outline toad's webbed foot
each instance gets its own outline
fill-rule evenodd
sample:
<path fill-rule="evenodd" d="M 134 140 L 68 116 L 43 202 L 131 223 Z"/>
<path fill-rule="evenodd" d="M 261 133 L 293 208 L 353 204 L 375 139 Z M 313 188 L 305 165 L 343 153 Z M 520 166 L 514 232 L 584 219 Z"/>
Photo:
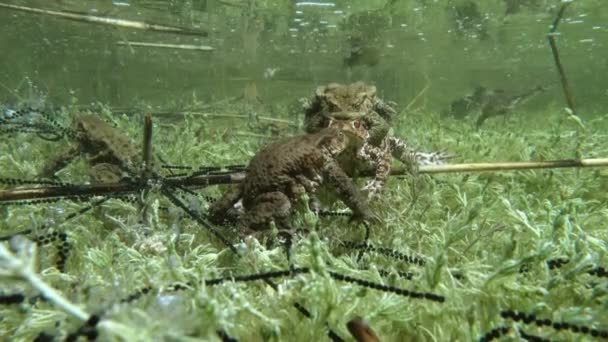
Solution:
<path fill-rule="evenodd" d="M 444 150 L 436 152 L 424 152 L 416 151 L 411 148 L 402 140 L 396 137 L 389 137 L 388 142 L 392 155 L 407 166 L 413 174 L 417 173 L 418 167 L 424 165 L 442 165 L 448 160 L 457 156 L 448 153 Z"/>
<path fill-rule="evenodd" d="M 457 155 L 451 154 L 444 150 L 434 152 L 416 152 L 415 155 L 418 165 L 440 165 L 445 164 L 449 160 L 457 157 Z"/>

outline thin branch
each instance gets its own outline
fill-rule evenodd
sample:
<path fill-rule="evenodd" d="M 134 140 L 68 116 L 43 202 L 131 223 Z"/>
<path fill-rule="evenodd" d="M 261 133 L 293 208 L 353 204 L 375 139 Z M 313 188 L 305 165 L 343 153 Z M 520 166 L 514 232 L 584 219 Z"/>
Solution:
<path fill-rule="evenodd" d="M 95 16 L 86 14 L 71 12 L 47 10 L 43 9 L 0 3 L 0 7 L 10 9 L 26 12 L 47 15 L 61 18 L 80 22 L 100 24 L 112 26 L 143 30 L 186 35 L 207 36 L 207 32 L 198 30 L 194 30 L 172 26 L 162 25 L 137 21 Z"/>
<path fill-rule="evenodd" d="M 146 114 L 144 118 L 144 123 L 143 146 L 143 157 L 142 159 L 143 163 L 144 173 L 147 177 L 151 168 L 152 144 L 152 122 L 150 114 Z"/>
<path fill-rule="evenodd" d="M 110 183 L 106 184 L 98 184 L 84 185 L 43 187 L 29 188 L 25 188 L 10 190 L 0 191 L 0 202 L 19 200 L 73 196 L 89 196 L 102 195 L 125 192 L 125 193 L 137 191 L 139 187 L 128 183 Z"/>
<path fill-rule="evenodd" d="M 203 112 L 193 112 L 185 111 L 182 115 L 186 114 L 196 116 L 201 116 L 204 118 L 226 118 L 245 119 L 249 119 L 249 115 L 233 114 L 219 114 Z M 263 116 L 258 116 L 257 119 L 261 121 L 265 121 L 286 124 L 292 126 L 297 126 L 297 123 L 288 120 L 282 119 Z"/>
<path fill-rule="evenodd" d="M 177 44 L 153 43 L 141 42 L 125 41 L 122 41 L 115 43 L 120 46 L 137 47 L 165 48 L 172 49 L 192 50 L 201 51 L 211 51 L 215 50 L 213 47 L 204 45 Z"/>
<path fill-rule="evenodd" d="M 598 158 L 596 159 L 564 160 L 533 162 L 474 163 L 451 164 L 441 165 L 424 165 L 419 167 L 418 173 L 425 174 L 468 172 L 511 171 L 535 169 L 570 168 L 604 167 L 608 166 L 608 158 Z M 48 187 L 26 188 L 0 191 L 0 202 L 31 199 L 71 196 L 91 196 L 140 191 L 141 185 L 129 183 L 104 183 L 106 184 L 74 185 L 62 187 L 56 186 Z M 215 175 L 200 175 L 193 177 L 188 177 L 171 179 L 165 178 L 162 183 L 171 186 L 197 187 L 224 184 L 232 184 L 242 182 L 245 176 L 245 172 L 237 172 Z M 402 176 L 410 174 L 409 170 L 402 168 L 396 168 L 391 171 L 392 176 Z M 362 177 L 371 177 L 375 174 L 372 169 L 361 173 Z"/>
<path fill-rule="evenodd" d="M 608 166 L 608 158 L 596 158 L 598 159 L 561 160 L 534 162 L 514 162 L 492 163 L 472 163 L 419 166 L 419 173 L 425 173 L 429 174 L 438 173 L 467 172 L 509 171 L 536 169 L 571 168 L 604 167 Z M 397 174 L 403 175 L 404 170 L 396 169 L 394 175 Z"/>
<path fill-rule="evenodd" d="M 19 200 L 73 196 L 91 196 L 135 192 L 141 190 L 141 185 L 123 182 L 121 183 L 103 183 L 84 185 L 42 187 L 28 188 L 0 191 L 0 202 Z M 236 172 L 231 174 L 213 175 L 206 175 L 181 179 L 164 179 L 164 183 L 170 185 L 195 186 L 206 186 L 218 184 L 228 184 L 241 182 L 244 177 L 243 173 Z"/>
<path fill-rule="evenodd" d="M 559 54 L 555 40 L 556 31 L 559 24 L 562 18 L 566 8 L 571 2 L 566 2 L 562 4 L 562 5 L 557 15 L 547 36 L 555 63 L 560 79 L 565 98 L 568 106 L 574 115 L 576 115 L 576 113 L 572 93 L 570 89 L 569 85 Z"/>

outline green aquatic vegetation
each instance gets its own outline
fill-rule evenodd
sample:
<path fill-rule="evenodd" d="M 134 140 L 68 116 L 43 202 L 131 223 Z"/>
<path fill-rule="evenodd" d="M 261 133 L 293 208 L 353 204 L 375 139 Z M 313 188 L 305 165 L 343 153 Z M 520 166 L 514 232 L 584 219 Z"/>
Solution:
<path fill-rule="evenodd" d="M 504 173 L 425 175 L 390 178 L 383 196 L 371 205 L 384 222 L 371 227 L 370 249 L 359 258 L 362 248 L 346 248 L 342 241 L 362 242 L 365 230 L 341 216 L 318 216 L 307 210 L 305 198 L 293 222 L 313 230 L 293 243 L 291 265 L 308 271 L 274 278 L 276 290 L 262 280 L 248 281 L 237 277 L 260 273 L 290 270 L 283 247 L 268 248 L 254 239 L 235 244 L 239 255 L 233 253 L 204 228 L 154 189 L 145 198 L 148 210 L 141 212 L 138 202 L 111 198 L 90 211 L 66 220 L 67 216 L 87 204 L 69 201 L 5 207 L 0 214 L 1 236 L 31 228 L 34 236 L 52 230 L 66 233 L 71 246 L 63 274 L 55 267 L 56 251 L 52 244 L 40 246 L 32 273 L 74 306 L 91 315 L 104 311 L 98 326 L 103 340 L 218 340 L 217 330 L 240 340 L 325 340 L 329 329 L 347 339 L 346 321 L 357 315 L 364 317 L 383 340 L 427 341 L 476 340 L 499 326 L 511 327 L 510 336 L 515 336 L 518 329 L 546 338 L 568 340 L 587 338 L 572 330 L 530 326 L 500 314 L 510 310 L 596 329 L 607 327 L 605 277 L 595 269 L 608 266 L 605 223 L 607 215 L 605 194 L 606 172 L 600 169 L 566 169 Z M 395 133 L 425 149 L 443 148 L 459 156 L 456 162 L 566 159 L 578 156 L 603 157 L 608 150 L 604 132 L 608 125 L 603 116 L 589 122 L 583 119 L 584 130 L 555 110 L 518 117 L 490 120 L 479 132 L 466 122 L 439 119 L 439 114 L 413 115 L 400 121 Z M 197 166 L 244 164 L 269 138 L 233 136 L 234 142 L 225 141 L 226 134 L 233 134 L 234 127 L 205 123 L 200 117 L 186 116 L 183 121 L 155 119 L 153 148 L 168 164 Z M 83 326 L 79 316 L 64 310 L 49 299 L 0 306 L 0 335 L 29 341 L 42 332 L 64 337 Z M 33 179 L 47 159 L 70 141 L 49 142 L 17 133 L 0 141 L 2 177 Z M 100 115 L 113 122 L 138 144 L 142 139 L 140 120 L 132 116 L 114 115 L 105 110 Z M 208 204 L 204 196 L 218 197 L 224 186 L 212 186 L 196 191 L 199 195 L 176 192 L 186 205 L 203 213 Z M 58 173 L 61 180 L 75 183 L 88 182 L 89 164 L 79 160 Z M 27 279 L 13 276 L 0 289 L 0 295 L 23 293 L 32 298 L 38 294 Z M 374 284 L 444 297 L 444 303 L 376 289 Z M 74 109 L 67 108 L 56 118 L 67 124 Z M 382 247 L 421 260 L 413 263 L 395 253 L 383 253 Z M 310 312 L 308 319 L 293 307 L 296 303 Z M 235 235 L 228 227 L 220 231 L 232 239 Z M 351 278 L 367 282 L 344 281 Z"/>

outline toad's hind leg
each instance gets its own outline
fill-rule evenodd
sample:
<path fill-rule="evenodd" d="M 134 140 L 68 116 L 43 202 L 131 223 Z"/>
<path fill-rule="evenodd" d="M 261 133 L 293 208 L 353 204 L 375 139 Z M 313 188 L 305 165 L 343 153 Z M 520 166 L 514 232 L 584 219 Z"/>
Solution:
<path fill-rule="evenodd" d="M 291 202 L 287 196 L 281 192 L 276 191 L 262 194 L 256 197 L 254 203 L 248 207 L 242 217 L 242 226 L 245 234 L 253 233 L 269 229 L 270 221 L 274 221 L 278 228 L 282 230 L 289 230 L 288 220 L 290 216 L 292 208 Z"/>
<path fill-rule="evenodd" d="M 380 146 L 374 146 L 370 144 L 366 144 L 359 150 L 358 155 L 360 159 L 372 161 L 375 170 L 374 178 L 366 183 L 362 190 L 367 193 L 368 199 L 371 199 L 378 196 L 382 191 L 391 171 L 392 163 L 392 156 L 387 145 L 384 141 Z"/>

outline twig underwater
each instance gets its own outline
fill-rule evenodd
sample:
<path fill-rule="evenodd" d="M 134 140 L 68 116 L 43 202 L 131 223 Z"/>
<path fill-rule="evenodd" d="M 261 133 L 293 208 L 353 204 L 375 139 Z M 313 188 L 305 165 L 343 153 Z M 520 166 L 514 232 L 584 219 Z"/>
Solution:
<path fill-rule="evenodd" d="M 216 50 L 212 47 L 207 45 L 201 45 L 179 44 L 155 43 L 144 42 L 124 41 L 120 41 L 116 43 L 118 46 L 137 47 L 160 48 L 168 49 L 185 50 L 202 51 L 206 52 L 210 52 Z"/>
<path fill-rule="evenodd" d="M 144 128 L 143 143 L 142 164 L 143 162 L 142 168 L 145 176 L 147 177 L 151 170 L 152 150 L 152 120 L 150 114 L 146 114 L 144 118 Z"/>
<path fill-rule="evenodd" d="M 542 169 L 571 168 L 591 168 L 608 167 L 608 158 L 578 159 L 546 161 L 479 163 L 470 163 L 435 165 L 421 165 L 418 170 L 418 174 L 427 174 L 481 172 L 503 172 Z M 131 193 L 141 190 L 137 184 L 124 183 L 113 183 L 82 185 L 59 185 L 40 187 L 0 190 L 0 203 L 9 201 L 74 196 L 85 196 L 105 195 L 115 193 Z M 239 171 L 221 174 L 208 174 L 171 178 L 167 178 L 162 181 L 171 186 L 195 187 L 226 184 L 234 184 L 242 182 L 247 173 Z M 396 168 L 390 171 L 392 176 L 406 176 L 412 174 L 409 170 L 402 168 Z M 374 170 L 368 170 L 360 175 L 366 177 L 374 177 Z M 40 181 L 30 181 L 36 183 Z"/>
<path fill-rule="evenodd" d="M 145 22 L 96 16 L 80 13 L 49 10 L 37 8 L 16 5 L 4 3 L 0 3 L 0 8 L 10 9 L 30 13 L 40 14 L 80 22 L 87 23 L 100 24 L 110 26 L 119 27 L 142 30 L 185 35 L 206 37 L 208 34 L 204 31 L 189 29 L 173 26 L 150 23 Z"/>
<path fill-rule="evenodd" d="M 547 35 L 552 54 L 558 73 L 562 87 L 563 92 L 569 109 L 571 110 L 574 115 L 577 115 L 572 94 L 567 77 L 566 76 L 564 68 L 562 64 L 555 39 L 555 36 L 558 35 L 557 30 L 559 24 L 564 14 L 566 9 L 571 3 L 570 1 L 564 1 L 561 6 L 548 34 Z"/>

